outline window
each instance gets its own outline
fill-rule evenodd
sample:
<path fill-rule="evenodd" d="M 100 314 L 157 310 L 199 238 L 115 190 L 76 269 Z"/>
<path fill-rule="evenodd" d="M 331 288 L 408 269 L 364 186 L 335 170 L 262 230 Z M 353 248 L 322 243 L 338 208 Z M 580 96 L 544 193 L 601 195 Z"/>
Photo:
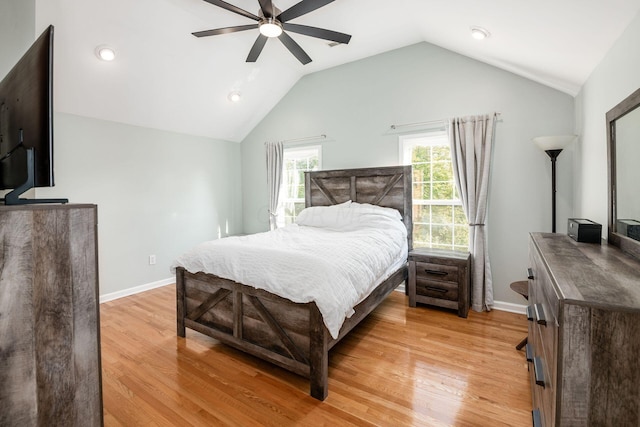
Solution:
<path fill-rule="evenodd" d="M 427 134 L 400 136 L 400 152 L 402 163 L 408 165 L 412 165 L 413 179 L 413 237 L 414 247 L 424 247 L 454 250 L 468 250 L 469 235 L 469 227 L 455 183 L 450 148 L 446 132 L 432 132 Z"/>
<path fill-rule="evenodd" d="M 278 212 L 277 222 L 278 228 L 294 222 L 297 216 L 305 206 L 305 189 L 304 172 L 319 170 L 321 167 L 321 146 L 306 146 L 308 147 L 290 148 L 285 148 L 284 152 L 283 167 L 283 172 Z"/>

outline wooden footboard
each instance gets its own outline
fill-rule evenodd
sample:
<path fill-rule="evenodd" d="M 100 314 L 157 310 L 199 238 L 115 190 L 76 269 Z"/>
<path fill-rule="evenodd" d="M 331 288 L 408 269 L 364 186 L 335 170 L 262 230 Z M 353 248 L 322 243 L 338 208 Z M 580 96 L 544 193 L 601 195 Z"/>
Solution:
<path fill-rule="evenodd" d="M 311 396 L 324 401 L 328 392 L 328 351 L 368 314 L 394 289 L 408 276 L 406 266 L 399 270 L 374 290 L 369 297 L 355 308 L 356 313 L 345 322 L 337 339 L 333 339 L 324 325 L 322 317 L 315 303 L 296 303 L 268 292 L 205 273 L 192 274 L 181 268 L 176 269 L 177 313 L 177 334 L 181 337 L 186 337 L 186 328 L 192 329 L 309 379 Z"/>

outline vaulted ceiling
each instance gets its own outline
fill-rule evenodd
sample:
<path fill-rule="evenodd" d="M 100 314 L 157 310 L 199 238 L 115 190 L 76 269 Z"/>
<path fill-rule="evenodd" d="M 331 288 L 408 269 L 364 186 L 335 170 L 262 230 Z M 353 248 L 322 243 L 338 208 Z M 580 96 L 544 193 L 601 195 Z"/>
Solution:
<path fill-rule="evenodd" d="M 55 27 L 55 106 L 58 111 L 153 128 L 240 142 L 302 76 L 383 52 L 425 41 L 526 77 L 575 96 L 598 63 L 640 10 L 640 0 L 392 0 L 338 0 L 290 22 L 352 34 L 350 44 L 331 47 L 327 41 L 297 34 L 289 33 L 313 60 L 304 66 L 277 40 L 270 38 L 256 63 L 245 63 L 246 58 L 258 34 L 258 29 L 201 38 L 193 37 L 192 32 L 256 22 L 200 0 L 36 0 L 36 27 L 39 32 L 52 23 Z M 96 58 L 95 49 L 102 44 L 116 49 L 116 60 L 107 63 Z M 259 0 L 227 0 L 232 4 L 258 15 Z M 491 33 L 489 38 L 478 42 L 469 35 L 471 26 L 484 27 Z M 278 0 L 273 3 L 282 11 L 294 5 L 300 0 Z M 227 97 L 233 90 L 241 93 L 241 102 L 231 103 Z"/>

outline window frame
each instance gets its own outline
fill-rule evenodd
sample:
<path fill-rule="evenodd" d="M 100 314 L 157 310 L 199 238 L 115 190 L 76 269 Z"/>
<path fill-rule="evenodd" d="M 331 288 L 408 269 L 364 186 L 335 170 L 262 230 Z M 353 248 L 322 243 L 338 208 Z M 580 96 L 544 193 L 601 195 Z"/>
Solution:
<path fill-rule="evenodd" d="M 277 219 L 277 227 L 283 227 L 287 225 L 286 221 L 285 208 L 285 203 L 304 203 L 306 199 L 297 197 L 291 198 L 286 197 L 287 192 L 286 165 L 289 156 L 296 160 L 295 155 L 296 154 L 308 152 L 310 153 L 314 151 L 318 158 L 317 170 L 322 170 L 322 145 L 309 145 L 288 147 L 284 147 L 283 154 L 283 165 L 280 190 L 278 202 Z M 304 182 L 297 182 L 295 186 L 304 185 Z M 312 154 L 305 156 L 299 156 L 302 158 L 311 156 Z M 299 172 L 302 170 L 295 169 Z M 296 177 L 298 174 L 296 171 Z"/>
<path fill-rule="evenodd" d="M 452 170 L 451 178 L 453 187 L 453 199 L 426 199 L 413 197 L 416 182 L 412 180 L 412 198 L 414 209 L 413 213 L 414 233 L 413 237 L 414 247 L 424 247 L 451 250 L 468 250 L 469 240 L 468 220 L 462 207 L 462 203 Z M 412 165 L 412 178 L 414 177 L 413 149 L 417 146 L 446 146 L 451 154 L 451 145 L 446 131 L 440 129 L 431 131 L 411 134 L 399 135 L 399 158 L 401 165 Z M 443 223 L 434 223 L 432 218 L 434 214 L 432 208 L 429 209 L 430 215 L 429 222 L 421 222 L 417 219 L 421 217 L 415 210 L 417 206 L 445 206 L 460 207 L 465 218 L 464 225 L 466 225 L 466 246 L 456 244 L 456 229 L 464 224 L 455 220 L 456 216 L 455 209 L 452 211 L 451 222 Z M 433 242 L 433 226 L 451 227 L 451 240 L 446 244 Z M 429 242 L 423 242 L 417 234 L 419 229 L 416 225 L 425 225 L 429 227 Z M 430 161 L 430 170 L 433 171 L 433 163 Z M 452 167 L 454 159 L 449 157 Z M 429 193 L 433 198 L 433 187 Z M 424 182 L 435 183 L 432 180 Z"/>

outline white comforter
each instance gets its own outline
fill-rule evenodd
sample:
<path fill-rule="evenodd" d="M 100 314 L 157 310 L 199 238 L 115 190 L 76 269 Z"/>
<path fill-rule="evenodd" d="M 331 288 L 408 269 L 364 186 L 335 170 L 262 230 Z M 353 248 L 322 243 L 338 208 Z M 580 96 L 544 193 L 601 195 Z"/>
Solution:
<path fill-rule="evenodd" d="M 230 237 L 203 243 L 179 257 L 171 266 L 173 272 L 178 265 L 193 273 L 205 272 L 268 291 L 297 303 L 315 302 L 323 316 L 324 322 L 332 337 L 336 338 L 345 319 L 354 313 L 353 308 L 394 271 L 391 267 L 401 265 L 407 258 L 407 232 L 398 212 L 392 209 L 354 203 L 348 203 L 336 206 L 307 208 L 298 216 L 297 223 L 273 231 L 246 236 Z"/>

